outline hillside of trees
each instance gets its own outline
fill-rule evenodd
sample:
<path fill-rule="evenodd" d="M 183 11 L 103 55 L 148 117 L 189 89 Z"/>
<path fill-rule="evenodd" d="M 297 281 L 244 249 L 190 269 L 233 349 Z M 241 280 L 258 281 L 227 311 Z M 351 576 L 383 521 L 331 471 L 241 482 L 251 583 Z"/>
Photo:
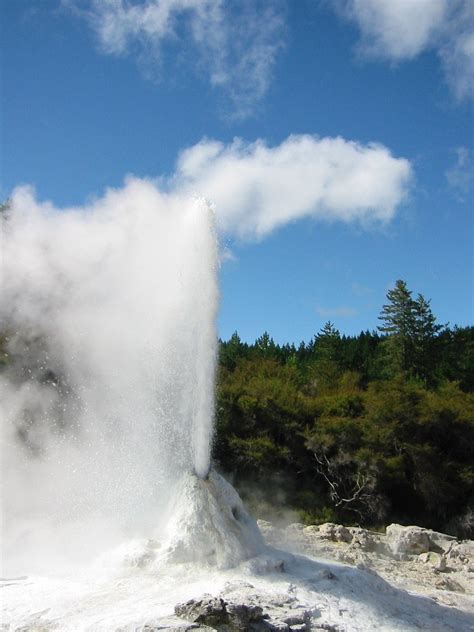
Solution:
<path fill-rule="evenodd" d="M 216 465 L 231 478 L 255 514 L 261 517 L 303 520 L 309 522 L 333 521 L 376 528 L 388 523 L 417 524 L 465 537 L 474 536 L 474 327 L 449 327 L 438 324 L 429 303 L 421 294 L 414 298 L 404 281 L 399 280 L 387 296 L 387 302 L 381 310 L 379 331 L 349 337 L 341 335 L 330 321 L 309 343 L 277 345 L 266 332 L 252 344 L 243 343 L 236 332 L 228 341 L 220 341 L 214 457 Z"/>

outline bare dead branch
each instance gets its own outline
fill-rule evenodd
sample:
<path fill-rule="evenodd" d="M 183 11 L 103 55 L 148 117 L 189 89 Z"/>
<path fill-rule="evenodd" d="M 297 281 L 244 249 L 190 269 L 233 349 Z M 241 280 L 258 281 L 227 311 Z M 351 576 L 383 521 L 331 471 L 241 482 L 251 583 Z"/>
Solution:
<path fill-rule="evenodd" d="M 366 505 L 370 504 L 373 494 L 374 480 L 372 474 L 358 471 L 354 481 L 353 475 L 348 474 L 335 459 L 330 460 L 325 452 L 321 451 L 317 452 L 313 452 L 317 465 L 317 471 L 324 479 L 329 487 L 329 494 L 332 501 L 336 507 L 340 507 L 358 513 L 362 518 L 362 512 L 353 504 L 358 502 L 359 504 Z"/>

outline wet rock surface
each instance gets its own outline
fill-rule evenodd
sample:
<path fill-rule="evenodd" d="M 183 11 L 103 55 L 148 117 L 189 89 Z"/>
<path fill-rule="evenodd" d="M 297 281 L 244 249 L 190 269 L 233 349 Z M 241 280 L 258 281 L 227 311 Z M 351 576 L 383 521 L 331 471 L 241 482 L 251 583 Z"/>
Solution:
<path fill-rule="evenodd" d="M 297 605 L 295 600 L 284 595 L 280 600 L 274 599 L 265 604 L 265 610 L 259 602 L 261 598 L 257 595 L 247 598 L 247 604 L 232 600 L 232 596 L 224 598 L 207 595 L 199 599 L 194 599 L 182 604 L 178 604 L 175 608 L 176 615 L 194 623 L 202 624 L 204 628 L 217 630 L 221 632 L 279 632 L 300 632 L 315 629 L 311 624 L 313 613 Z"/>
<path fill-rule="evenodd" d="M 193 599 L 181 604 L 175 605 L 175 613 L 176 615 L 196 623 L 202 623 L 214 627 L 218 627 L 229 623 L 229 615 L 226 609 L 226 604 L 222 598 L 216 598 L 209 596 L 198 600 Z"/>

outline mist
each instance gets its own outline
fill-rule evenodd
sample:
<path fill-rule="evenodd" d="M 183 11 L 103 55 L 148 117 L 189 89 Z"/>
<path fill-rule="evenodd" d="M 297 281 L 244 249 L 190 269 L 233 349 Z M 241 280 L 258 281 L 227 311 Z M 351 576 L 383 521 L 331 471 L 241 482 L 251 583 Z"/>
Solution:
<path fill-rule="evenodd" d="M 149 181 L 129 179 L 122 190 L 108 190 L 104 196 L 81 208 L 58 209 L 49 203 L 39 203 L 30 187 L 16 189 L 3 222 L 1 271 L 2 289 L 0 316 L 10 359 L 0 378 L 0 394 L 3 402 L 1 447 L 3 538 L 3 574 L 79 562 L 130 535 L 151 534 L 164 524 L 170 491 L 184 473 L 193 470 L 203 477 L 209 470 L 214 400 L 214 372 L 216 356 L 217 248 L 213 214 L 205 200 L 163 194 Z"/>

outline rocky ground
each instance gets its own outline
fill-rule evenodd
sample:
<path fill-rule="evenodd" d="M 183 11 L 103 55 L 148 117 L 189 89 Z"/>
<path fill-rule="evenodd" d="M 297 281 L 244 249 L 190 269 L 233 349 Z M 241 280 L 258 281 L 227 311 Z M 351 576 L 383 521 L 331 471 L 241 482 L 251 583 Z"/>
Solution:
<path fill-rule="evenodd" d="M 292 524 L 285 528 L 278 528 L 266 521 L 259 521 L 259 527 L 269 545 L 330 562 L 338 562 L 381 577 L 391 586 L 428 597 L 430 601 L 450 609 L 439 610 L 439 619 L 432 615 L 404 624 L 402 611 L 400 622 L 392 628 L 385 625 L 373 629 L 409 630 L 414 629 L 439 630 L 474 630 L 474 540 L 459 541 L 450 536 L 415 526 L 390 525 L 384 534 L 330 523 L 305 527 L 301 524 Z M 253 586 L 249 584 L 246 591 L 243 585 L 230 585 L 218 596 L 206 595 L 175 606 L 175 615 L 187 621 L 177 628 L 172 625 L 167 629 L 211 629 L 223 632 L 268 630 L 301 632 L 305 630 L 326 630 L 338 632 L 353 628 L 353 622 L 347 627 L 339 621 L 322 616 L 321 609 L 305 607 L 289 592 L 277 599 L 251 593 Z M 457 611 L 466 615 L 458 624 L 451 622 L 447 613 Z M 323 579 L 329 582 L 340 579 L 328 569 Z M 281 569 L 284 573 L 285 561 L 281 561 Z M 376 591 L 381 587 L 374 584 Z"/>
<path fill-rule="evenodd" d="M 154 540 L 132 541 L 125 551 L 119 548 L 116 553 L 119 564 L 111 574 L 99 564 L 103 577 L 90 570 L 83 578 L 26 576 L 0 579 L 2 610 L 0 630 L 12 632 L 144 632 L 201 630 L 225 632 L 305 632 L 325 630 L 329 632 L 419 632 L 474 632 L 474 541 L 457 541 L 450 536 L 413 526 L 390 525 L 384 534 L 328 523 L 317 526 L 292 525 L 282 528 L 260 520 L 259 527 L 265 539 L 258 551 L 239 564 L 221 568 L 201 562 L 181 563 L 160 560 Z M 203 543 L 192 539 L 197 548 Z"/>
<path fill-rule="evenodd" d="M 265 521 L 258 521 L 259 526 L 268 544 L 281 547 L 322 559 L 333 560 L 361 568 L 371 569 L 387 581 L 401 588 L 426 595 L 441 604 L 474 610 L 474 540 L 459 541 L 451 536 L 415 526 L 388 525 L 385 534 L 354 527 L 347 527 L 330 523 L 308 526 L 296 523 L 280 529 Z"/>

